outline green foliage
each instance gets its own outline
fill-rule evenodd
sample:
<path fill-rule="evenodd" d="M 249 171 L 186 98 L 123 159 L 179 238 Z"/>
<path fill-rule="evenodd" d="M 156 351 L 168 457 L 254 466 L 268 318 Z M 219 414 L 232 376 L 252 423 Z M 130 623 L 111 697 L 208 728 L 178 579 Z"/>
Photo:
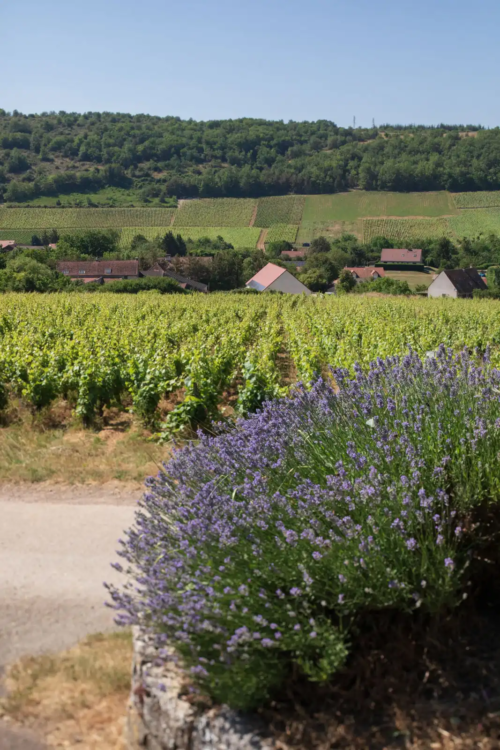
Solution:
<path fill-rule="evenodd" d="M 353 275 L 349 270 L 343 269 L 340 273 L 337 288 L 340 291 L 347 293 L 353 290 L 356 286 L 356 281 Z"/>
<path fill-rule="evenodd" d="M 486 277 L 487 279 L 488 289 L 495 289 L 500 290 L 500 266 L 491 266 L 487 271 Z"/>
<path fill-rule="evenodd" d="M 162 294 L 188 294 L 174 279 L 166 277 L 143 277 L 135 279 L 131 279 L 115 280 L 107 284 L 101 284 L 91 283 L 84 286 L 82 291 L 87 292 L 96 292 L 114 294 L 137 294 L 144 291 L 158 291 Z"/>
<path fill-rule="evenodd" d="M 20 255 L 7 261 L 5 269 L 0 271 L 0 292 L 51 292 L 72 289 L 72 282 L 60 274 L 50 269 L 47 265 L 32 257 Z"/>
<path fill-rule="evenodd" d="M 296 239 L 298 229 L 295 225 L 273 224 L 267 233 L 266 242 L 270 243 L 281 242 L 293 243 Z"/>
<path fill-rule="evenodd" d="M 205 200 L 187 201 L 182 204 L 175 215 L 174 227 L 228 227 L 249 226 L 255 206 L 255 201 L 246 199 L 221 199 L 217 200 Z"/>
<path fill-rule="evenodd" d="M 356 284 L 352 291 L 359 294 L 362 294 L 370 292 L 376 292 L 384 294 L 397 295 L 407 295 L 411 294 L 411 289 L 406 281 L 401 281 L 387 277 L 382 277 L 380 278 Z"/>
<path fill-rule="evenodd" d="M 113 230 L 99 231 L 101 230 L 91 230 L 80 233 L 64 235 L 58 243 L 57 250 L 57 256 L 62 259 L 66 259 L 82 255 L 86 255 L 96 258 L 100 258 L 107 254 L 109 256 L 118 253 L 119 234 Z"/>

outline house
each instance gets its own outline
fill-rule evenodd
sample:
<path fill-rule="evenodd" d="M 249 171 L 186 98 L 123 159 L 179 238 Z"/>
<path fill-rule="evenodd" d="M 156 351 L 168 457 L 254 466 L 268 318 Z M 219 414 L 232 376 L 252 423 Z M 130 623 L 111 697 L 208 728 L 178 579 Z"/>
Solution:
<path fill-rule="evenodd" d="M 247 282 L 245 286 L 261 291 L 278 291 L 295 294 L 311 294 L 310 290 L 288 271 L 272 263 L 269 263 Z"/>
<path fill-rule="evenodd" d="M 487 285 L 476 269 L 469 268 L 465 269 L 445 270 L 438 275 L 428 288 L 428 297 L 442 297 L 463 298 L 472 297 L 474 290 L 487 290 Z"/>
<path fill-rule="evenodd" d="M 158 261 L 154 265 L 142 273 L 143 276 L 152 277 L 166 277 L 171 278 L 179 283 L 180 286 L 185 289 L 205 293 L 209 293 L 208 285 L 194 280 L 177 273 L 169 268 L 164 268 Z"/>
<path fill-rule="evenodd" d="M 359 283 L 370 280 L 374 280 L 385 276 L 385 272 L 383 268 L 378 268 L 374 266 L 367 267 L 346 267 L 344 270 L 350 271 L 354 277 L 357 283 Z"/>
<path fill-rule="evenodd" d="M 381 256 L 381 263 L 414 264 L 421 264 L 423 261 L 422 257 L 423 253 L 422 249 L 382 249 Z"/>
<path fill-rule="evenodd" d="M 59 272 L 73 279 L 80 279 L 87 283 L 101 279 L 105 282 L 121 279 L 135 279 L 142 275 L 139 271 L 139 262 L 136 260 L 102 260 L 98 261 L 64 261 L 58 262 L 56 267 Z"/>
<path fill-rule="evenodd" d="M 14 240 L 0 240 L 0 251 L 9 251 L 14 249 L 16 245 L 16 241 Z"/>

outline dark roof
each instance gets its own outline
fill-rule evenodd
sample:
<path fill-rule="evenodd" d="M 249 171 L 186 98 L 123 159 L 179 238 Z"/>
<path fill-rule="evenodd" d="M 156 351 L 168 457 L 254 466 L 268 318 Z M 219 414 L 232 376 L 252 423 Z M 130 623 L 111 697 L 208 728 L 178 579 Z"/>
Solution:
<path fill-rule="evenodd" d="M 487 289 L 487 286 L 477 270 L 473 268 L 464 269 L 444 270 L 443 273 L 447 276 L 459 294 L 472 294 L 474 290 L 483 290 Z"/>
<path fill-rule="evenodd" d="M 139 262 L 136 260 L 106 260 L 104 261 L 62 261 L 57 263 L 57 270 L 61 273 L 72 276 L 79 277 L 84 275 L 95 277 L 103 276 L 128 277 L 139 277 Z"/>
<path fill-rule="evenodd" d="M 164 271 L 163 275 L 176 281 L 185 288 L 191 288 L 198 291 L 203 292 L 208 292 L 208 285 L 198 282 L 186 277 L 180 275 L 174 272 L 168 270 Z"/>
<path fill-rule="evenodd" d="M 381 262 L 403 262 L 422 263 L 422 249 L 382 249 L 381 256 Z"/>
<path fill-rule="evenodd" d="M 145 271 L 143 271 L 143 276 L 154 277 L 161 277 L 165 276 L 165 270 L 158 262 Z"/>

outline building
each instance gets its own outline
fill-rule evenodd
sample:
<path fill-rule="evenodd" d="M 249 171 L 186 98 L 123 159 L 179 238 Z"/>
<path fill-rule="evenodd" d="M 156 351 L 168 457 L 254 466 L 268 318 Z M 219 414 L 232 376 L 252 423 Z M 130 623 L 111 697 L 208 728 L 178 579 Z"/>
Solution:
<path fill-rule="evenodd" d="M 423 253 L 422 249 L 382 249 L 381 256 L 381 262 L 384 263 L 409 264 L 422 264 L 423 260 L 422 259 Z"/>
<path fill-rule="evenodd" d="M 16 246 L 16 241 L 14 240 L 0 240 L 0 251 L 8 251 L 13 250 Z"/>
<path fill-rule="evenodd" d="M 429 287 L 427 293 L 429 297 L 438 297 L 469 298 L 473 296 L 474 290 L 487 290 L 487 285 L 476 269 L 469 268 L 465 269 L 445 270 L 438 275 Z"/>
<path fill-rule="evenodd" d="M 99 261 L 64 261 L 58 262 L 56 267 L 59 272 L 75 280 L 79 279 L 87 283 L 99 281 L 106 282 L 121 279 L 135 279 L 142 275 L 139 271 L 139 262 L 136 260 L 103 260 Z"/>
<path fill-rule="evenodd" d="M 183 288 L 187 290 L 196 291 L 204 293 L 208 293 L 209 289 L 207 285 L 179 274 L 169 269 L 164 269 L 158 261 L 149 269 L 143 272 L 142 276 L 151 277 L 167 277 L 172 279 L 178 283 Z"/>
<path fill-rule="evenodd" d="M 278 266 L 272 263 L 269 263 L 245 284 L 247 287 L 255 289 L 259 291 L 280 291 L 286 293 L 311 295 L 310 290 L 290 273 L 285 269 Z"/>
<path fill-rule="evenodd" d="M 297 260 L 295 259 L 303 260 L 306 255 L 306 249 L 298 249 L 296 250 L 285 250 L 281 252 L 281 257 L 283 261 L 290 260 Z"/>
<path fill-rule="evenodd" d="M 344 270 L 350 271 L 358 284 L 365 281 L 374 280 L 385 276 L 385 272 L 383 268 L 373 266 L 367 267 L 346 267 Z"/>

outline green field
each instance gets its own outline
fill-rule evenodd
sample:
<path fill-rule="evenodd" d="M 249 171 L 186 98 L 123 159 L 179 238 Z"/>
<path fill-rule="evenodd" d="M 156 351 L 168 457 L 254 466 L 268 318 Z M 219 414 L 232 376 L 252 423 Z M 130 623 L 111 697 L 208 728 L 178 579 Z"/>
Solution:
<path fill-rule="evenodd" d="M 196 239 L 202 236 L 213 237 L 220 235 L 236 247 L 256 247 L 260 229 L 268 229 L 266 241 L 285 240 L 302 245 L 321 235 L 333 240 L 344 233 L 355 234 L 361 241 L 370 242 L 375 236 L 384 236 L 402 245 L 429 238 L 448 237 L 454 239 L 492 232 L 500 234 L 500 192 L 451 194 L 446 192 L 409 193 L 405 194 L 359 191 L 331 195 L 279 196 L 256 199 L 196 199 L 180 201 L 179 208 L 151 207 L 95 208 L 40 208 L 34 207 L 0 208 L 0 237 L 29 244 L 32 235 L 54 228 L 63 233 L 93 229 L 115 229 L 121 232 L 121 244 L 125 245 L 137 232 L 151 238 L 163 233 L 170 227 L 173 232 Z"/>
<path fill-rule="evenodd" d="M 197 240 L 203 237 L 207 237 L 211 239 L 215 239 L 220 236 L 236 248 L 254 248 L 259 238 L 261 229 L 254 227 L 172 227 L 174 234 L 179 234 L 186 240 L 188 239 Z M 155 239 L 157 236 L 165 234 L 165 228 L 159 227 L 137 227 L 127 227 L 122 230 L 120 234 L 120 245 L 123 247 L 129 246 L 134 236 L 140 234 L 144 236 L 148 239 Z"/>
<path fill-rule="evenodd" d="M 389 271 L 385 270 L 385 276 L 400 281 L 406 281 L 412 290 L 419 286 L 424 284 L 428 287 L 433 281 L 433 274 L 415 271 Z"/>
<path fill-rule="evenodd" d="M 1 208 L 0 213 L 0 229 L 31 229 L 35 230 L 52 229 L 99 229 L 143 226 L 170 227 L 176 209 L 154 208 L 103 208 L 99 209 L 87 208 L 66 209 L 12 208 Z"/>
<path fill-rule="evenodd" d="M 354 191 L 347 193 L 341 193 L 333 195 L 306 196 L 302 220 L 303 224 L 311 224 L 344 221 L 354 221 L 358 219 L 369 217 L 436 217 L 447 215 L 456 214 L 457 210 L 453 204 L 450 194 L 445 192 L 421 193 L 396 193 Z"/>
<path fill-rule="evenodd" d="M 481 208 L 500 207 L 500 191 L 482 191 L 480 192 L 469 192 L 453 194 L 453 200 L 456 207 L 460 209 Z"/>
<path fill-rule="evenodd" d="M 145 201 L 140 190 L 129 189 L 114 187 L 108 187 L 95 192 L 83 193 L 79 192 L 34 198 L 29 200 L 29 206 L 38 207 L 86 207 L 90 204 L 108 207 L 133 207 L 142 206 L 175 207 L 177 203 L 176 198 L 166 198 L 165 205 L 157 198 L 151 198 Z M 26 207 L 26 203 L 21 204 L 6 204 L 18 207 Z"/>
<path fill-rule="evenodd" d="M 256 205 L 256 201 L 252 199 L 236 199 L 223 198 L 219 199 L 207 199 L 182 201 L 175 215 L 174 227 L 219 227 L 223 226 L 230 227 L 249 227 Z"/>
<path fill-rule="evenodd" d="M 293 225 L 279 224 L 274 224 L 268 231 L 266 238 L 266 243 L 281 241 L 286 241 L 292 243 L 296 242 L 298 227 Z"/>
<path fill-rule="evenodd" d="M 267 228 L 277 224 L 299 225 L 301 221 L 305 199 L 303 196 L 279 196 L 275 197 L 270 197 L 260 198 L 258 204 L 255 225 L 262 228 Z"/>
<path fill-rule="evenodd" d="M 403 247 L 414 240 L 446 236 L 452 236 L 452 232 L 448 218 L 422 219 L 402 219 L 382 218 L 380 219 L 367 219 L 362 222 L 363 233 L 362 238 L 364 242 L 369 242 L 374 238 L 378 236 L 382 236 L 401 243 Z"/>

